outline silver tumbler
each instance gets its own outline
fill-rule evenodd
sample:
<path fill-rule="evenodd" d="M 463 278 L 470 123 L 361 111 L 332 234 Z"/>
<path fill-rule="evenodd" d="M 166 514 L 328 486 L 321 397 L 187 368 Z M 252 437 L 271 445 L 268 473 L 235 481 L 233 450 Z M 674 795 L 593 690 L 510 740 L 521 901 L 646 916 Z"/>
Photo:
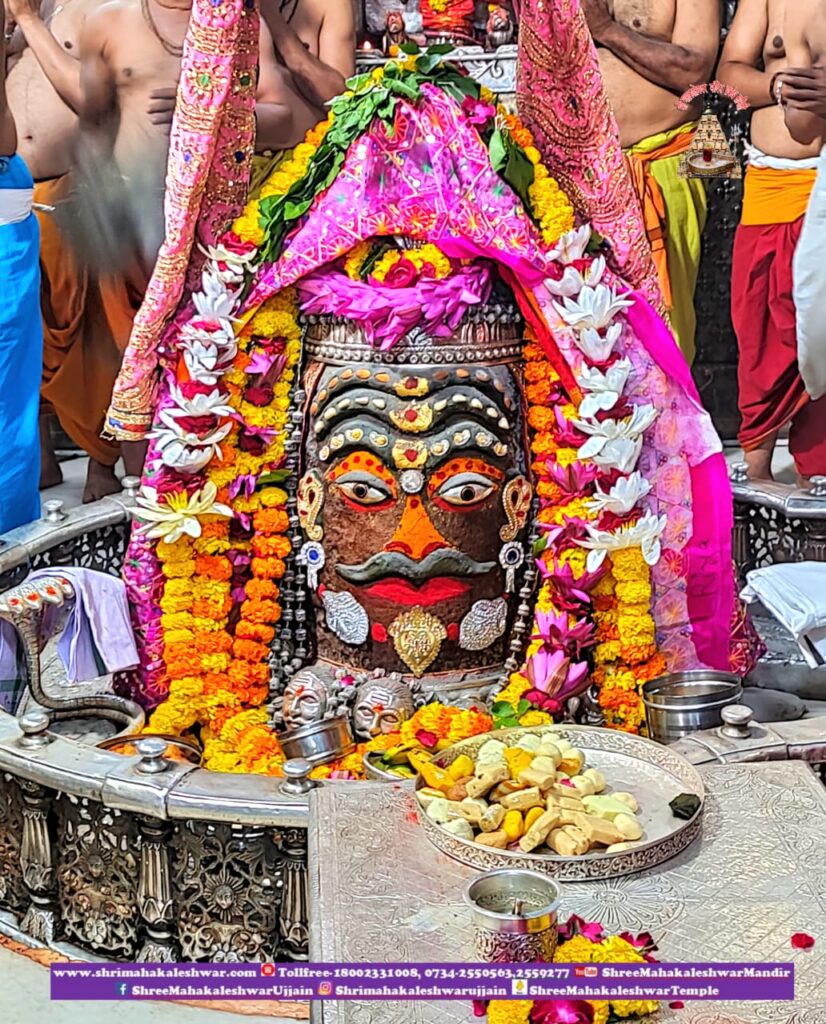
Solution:
<path fill-rule="evenodd" d="M 502 963 L 552 962 L 557 944 L 557 912 L 560 900 L 560 887 L 554 880 L 538 872 L 515 869 L 500 869 L 487 872 L 474 879 L 466 888 L 465 900 L 472 909 L 476 955 L 481 962 Z"/>

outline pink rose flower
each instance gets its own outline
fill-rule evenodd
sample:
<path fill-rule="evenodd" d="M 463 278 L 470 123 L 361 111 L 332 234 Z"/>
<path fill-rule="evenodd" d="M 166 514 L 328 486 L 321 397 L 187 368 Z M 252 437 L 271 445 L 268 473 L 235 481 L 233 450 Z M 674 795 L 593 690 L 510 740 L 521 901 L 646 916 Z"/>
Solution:
<path fill-rule="evenodd" d="M 401 288 L 408 287 L 414 283 L 418 278 L 419 274 L 415 265 L 405 257 L 401 257 L 399 261 L 388 271 L 384 279 L 383 284 L 388 287 L 393 288 Z"/>

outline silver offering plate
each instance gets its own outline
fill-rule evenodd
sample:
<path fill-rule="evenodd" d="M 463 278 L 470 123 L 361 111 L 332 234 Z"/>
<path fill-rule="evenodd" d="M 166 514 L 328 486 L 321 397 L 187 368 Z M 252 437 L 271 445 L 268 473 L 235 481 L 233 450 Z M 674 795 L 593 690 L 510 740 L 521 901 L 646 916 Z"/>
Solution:
<path fill-rule="evenodd" d="M 474 759 L 479 749 L 490 739 L 501 740 L 507 747 L 518 746 L 526 735 L 556 734 L 584 752 L 587 767 L 598 768 L 607 779 L 606 794 L 629 791 L 636 799 L 640 807 L 636 815 L 643 829 L 643 837 L 630 849 L 614 853 L 594 852 L 578 857 L 562 857 L 550 852 L 525 854 L 519 850 L 496 850 L 455 836 L 431 820 L 417 801 L 418 817 L 430 841 L 439 849 L 455 859 L 478 869 L 515 868 L 542 871 L 562 881 L 586 881 L 640 872 L 665 862 L 689 846 L 699 834 L 704 807 L 705 793 L 701 777 L 691 764 L 668 748 L 649 740 L 617 731 L 590 727 L 564 725 L 499 730 L 462 741 L 434 756 L 433 763 L 445 768 L 463 753 Z M 689 821 L 673 816 L 669 803 L 681 794 L 694 794 L 700 798 L 700 808 Z M 427 784 L 418 776 L 415 788 L 422 788 Z"/>

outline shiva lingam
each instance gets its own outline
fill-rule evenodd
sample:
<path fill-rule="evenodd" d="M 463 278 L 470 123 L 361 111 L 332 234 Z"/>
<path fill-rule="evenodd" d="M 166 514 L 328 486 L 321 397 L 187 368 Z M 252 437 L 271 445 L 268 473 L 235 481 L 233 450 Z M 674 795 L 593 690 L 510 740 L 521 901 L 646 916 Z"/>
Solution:
<path fill-rule="evenodd" d="M 527 476 L 528 455 L 521 389 L 521 321 L 513 304 L 499 299 L 471 308 L 451 338 L 433 338 L 416 328 L 386 352 L 373 348 L 360 325 L 331 317 L 309 317 L 304 343 L 306 361 L 294 420 L 304 435 L 295 496 L 298 562 L 312 608 L 299 602 L 295 620 L 307 620 L 314 655 L 287 679 L 275 704 L 275 725 L 291 730 L 347 719 L 357 740 L 392 731 L 425 700 L 478 705 L 517 668 L 530 621 L 530 599 L 537 574 L 530 557 L 533 490 Z"/>

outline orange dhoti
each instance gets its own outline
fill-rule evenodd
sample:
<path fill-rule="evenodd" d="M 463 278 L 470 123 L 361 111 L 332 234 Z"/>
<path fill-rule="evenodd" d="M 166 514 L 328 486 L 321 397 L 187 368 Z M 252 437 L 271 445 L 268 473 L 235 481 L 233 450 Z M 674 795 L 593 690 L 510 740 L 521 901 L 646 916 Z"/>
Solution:
<path fill-rule="evenodd" d="M 779 432 L 790 424 L 789 447 L 800 475 L 807 477 L 826 473 L 826 399 L 810 402 L 798 368 L 796 318 L 793 296 L 793 259 L 816 174 L 813 170 L 786 170 L 762 167 L 748 167 L 745 181 L 743 211 L 735 240 L 732 270 L 732 319 L 739 346 L 739 402 L 742 421 L 739 439 L 745 452 L 771 445 Z"/>
<path fill-rule="evenodd" d="M 120 455 L 120 446 L 101 439 L 105 414 L 145 284 L 138 272 L 131 281 L 124 278 L 96 280 L 94 274 L 80 264 L 60 231 L 53 215 L 38 211 L 41 234 L 41 305 L 44 339 L 43 373 L 41 391 L 43 405 L 54 410 L 65 433 L 93 459 L 104 465 L 114 465 Z M 68 198 L 70 187 L 68 176 L 35 185 L 34 202 L 55 207 Z"/>

